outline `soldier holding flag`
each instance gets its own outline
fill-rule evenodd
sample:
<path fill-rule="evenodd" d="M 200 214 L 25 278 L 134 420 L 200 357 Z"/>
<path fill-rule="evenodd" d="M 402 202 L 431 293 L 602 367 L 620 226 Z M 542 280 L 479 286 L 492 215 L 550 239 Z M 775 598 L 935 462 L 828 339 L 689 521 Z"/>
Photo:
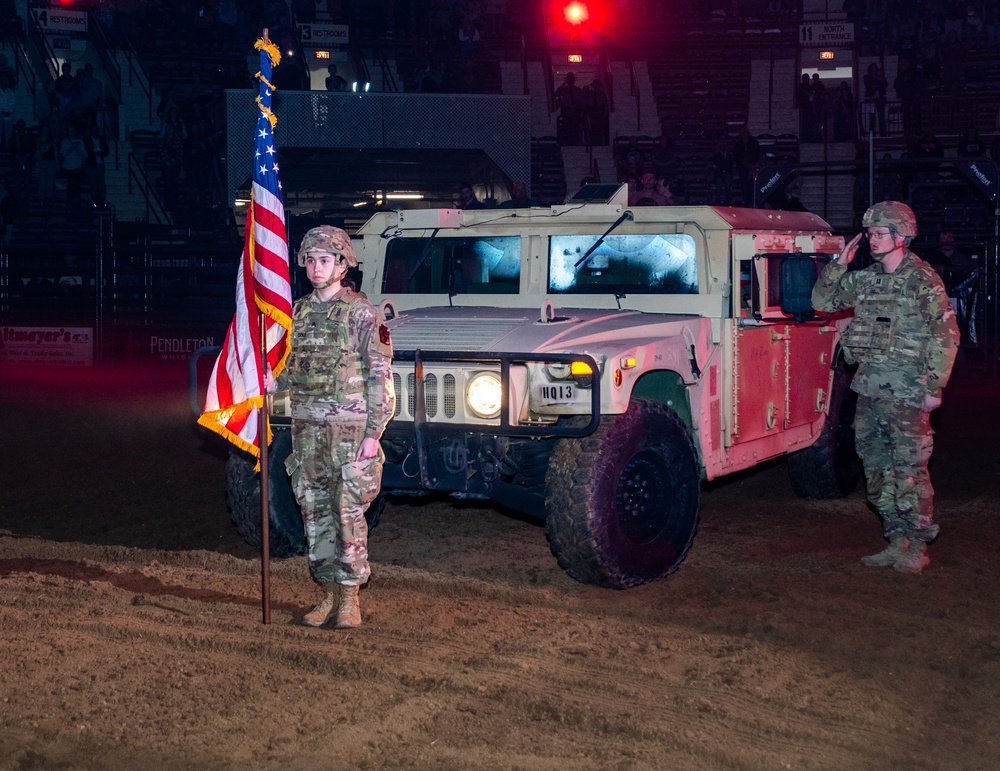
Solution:
<path fill-rule="evenodd" d="M 348 234 L 340 228 L 321 226 L 306 232 L 298 252 L 298 264 L 304 266 L 314 292 L 296 301 L 293 314 L 291 351 L 280 384 L 269 379 L 268 388 L 288 387 L 290 391 L 293 450 L 286 464 L 304 520 L 312 578 L 324 589 L 324 599 L 302 619 L 306 625 L 319 627 L 327 622 L 336 609 L 336 628 L 352 628 L 361 624 L 358 592 L 369 576 L 365 509 L 379 494 L 384 456 L 378 442 L 394 410 L 395 399 L 391 371 L 392 348 L 389 333 L 376 309 L 344 280 L 348 269 L 358 265 Z"/>

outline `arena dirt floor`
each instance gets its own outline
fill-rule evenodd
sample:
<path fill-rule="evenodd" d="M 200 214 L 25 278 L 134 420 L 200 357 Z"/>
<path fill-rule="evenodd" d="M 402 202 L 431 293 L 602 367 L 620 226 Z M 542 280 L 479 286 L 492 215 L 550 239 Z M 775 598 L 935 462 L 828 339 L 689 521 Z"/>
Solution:
<path fill-rule="evenodd" d="M 371 540 L 374 580 L 362 595 L 365 624 L 347 632 L 302 627 L 300 617 L 319 598 L 302 558 L 271 563 L 272 625 L 261 624 L 259 558 L 230 525 L 224 493 L 225 444 L 193 424 L 183 366 L 143 368 L 2 368 L 0 374 L 0 769 L 384 769 L 993 769 L 1000 754 L 1000 561 L 998 380 L 966 367 L 957 374 L 942 410 L 933 468 L 941 533 L 930 568 L 918 577 L 861 566 L 859 556 L 882 547 L 879 525 L 860 492 L 841 502 L 802 501 L 793 496 L 783 462 L 705 488 L 700 529 L 685 564 L 668 580 L 622 592 L 579 585 L 560 571 L 548 548 L 543 527 L 487 508 L 447 503 L 390 504 Z"/>

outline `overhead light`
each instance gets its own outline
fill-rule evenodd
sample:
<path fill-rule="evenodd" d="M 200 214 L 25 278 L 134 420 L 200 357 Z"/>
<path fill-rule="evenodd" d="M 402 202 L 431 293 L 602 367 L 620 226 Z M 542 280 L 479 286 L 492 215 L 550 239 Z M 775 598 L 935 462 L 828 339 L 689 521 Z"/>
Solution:
<path fill-rule="evenodd" d="M 235 199 L 234 204 L 235 207 L 244 207 L 250 204 L 250 200 L 246 199 Z"/>
<path fill-rule="evenodd" d="M 389 193 L 385 195 L 387 199 L 406 200 L 420 200 L 424 198 L 424 195 L 419 193 Z"/>

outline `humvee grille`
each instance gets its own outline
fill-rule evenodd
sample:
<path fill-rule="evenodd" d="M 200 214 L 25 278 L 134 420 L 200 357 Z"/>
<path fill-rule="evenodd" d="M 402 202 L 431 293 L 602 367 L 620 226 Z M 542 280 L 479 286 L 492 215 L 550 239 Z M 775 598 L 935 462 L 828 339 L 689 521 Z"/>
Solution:
<path fill-rule="evenodd" d="M 424 393 L 426 416 L 429 419 L 436 417 L 442 403 L 444 417 L 448 419 L 456 418 L 457 408 L 456 377 L 451 374 L 445 374 L 441 379 L 441 384 L 436 374 L 429 373 L 424 376 Z M 402 387 L 401 373 L 393 372 L 393 383 L 396 395 L 396 401 L 393 417 L 399 417 L 403 412 L 403 404 L 405 398 L 405 417 L 415 416 L 415 405 L 416 393 L 414 373 L 408 373 L 405 380 L 406 384 L 405 391 Z"/>

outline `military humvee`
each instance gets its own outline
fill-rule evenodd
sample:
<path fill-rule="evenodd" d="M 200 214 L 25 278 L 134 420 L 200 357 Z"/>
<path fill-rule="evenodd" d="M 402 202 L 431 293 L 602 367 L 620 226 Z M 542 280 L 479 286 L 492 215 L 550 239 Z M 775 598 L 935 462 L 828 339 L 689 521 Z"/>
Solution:
<path fill-rule="evenodd" d="M 578 581 L 622 588 L 658 579 L 677 569 L 691 545 L 698 518 L 702 483 L 788 453 L 792 487 L 804 497 L 838 497 L 854 490 L 860 470 L 853 448 L 853 396 L 838 345 L 840 319 L 816 316 L 809 303 L 810 288 L 823 265 L 844 247 L 825 221 L 809 213 L 702 206 L 626 207 L 624 188 L 612 187 L 607 200 L 524 209 L 410 210 L 375 214 L 358 232 L 354 244 L 364 273 L 363 290 L 384 315 L 393 338 L 396 411 L 381 442 L 387 457 L 382 495 L 420 495 L 433 492 L 494 502 L 545 521 L 552 550 L 561 566 Z M 272 447 L 271 542 L 275 554 L 303 553 L 302 526 L 282 467 L 291 443 L 280 429 Z M 246 535 L 259 538 L 259 509 L 246 459 L 235 457 L 228 472 L 233 512 Z M 283 401 L 274 403 L 275 425 L 280 428 Z M 382 501 L 369 512 L 376 521 Z"/>

